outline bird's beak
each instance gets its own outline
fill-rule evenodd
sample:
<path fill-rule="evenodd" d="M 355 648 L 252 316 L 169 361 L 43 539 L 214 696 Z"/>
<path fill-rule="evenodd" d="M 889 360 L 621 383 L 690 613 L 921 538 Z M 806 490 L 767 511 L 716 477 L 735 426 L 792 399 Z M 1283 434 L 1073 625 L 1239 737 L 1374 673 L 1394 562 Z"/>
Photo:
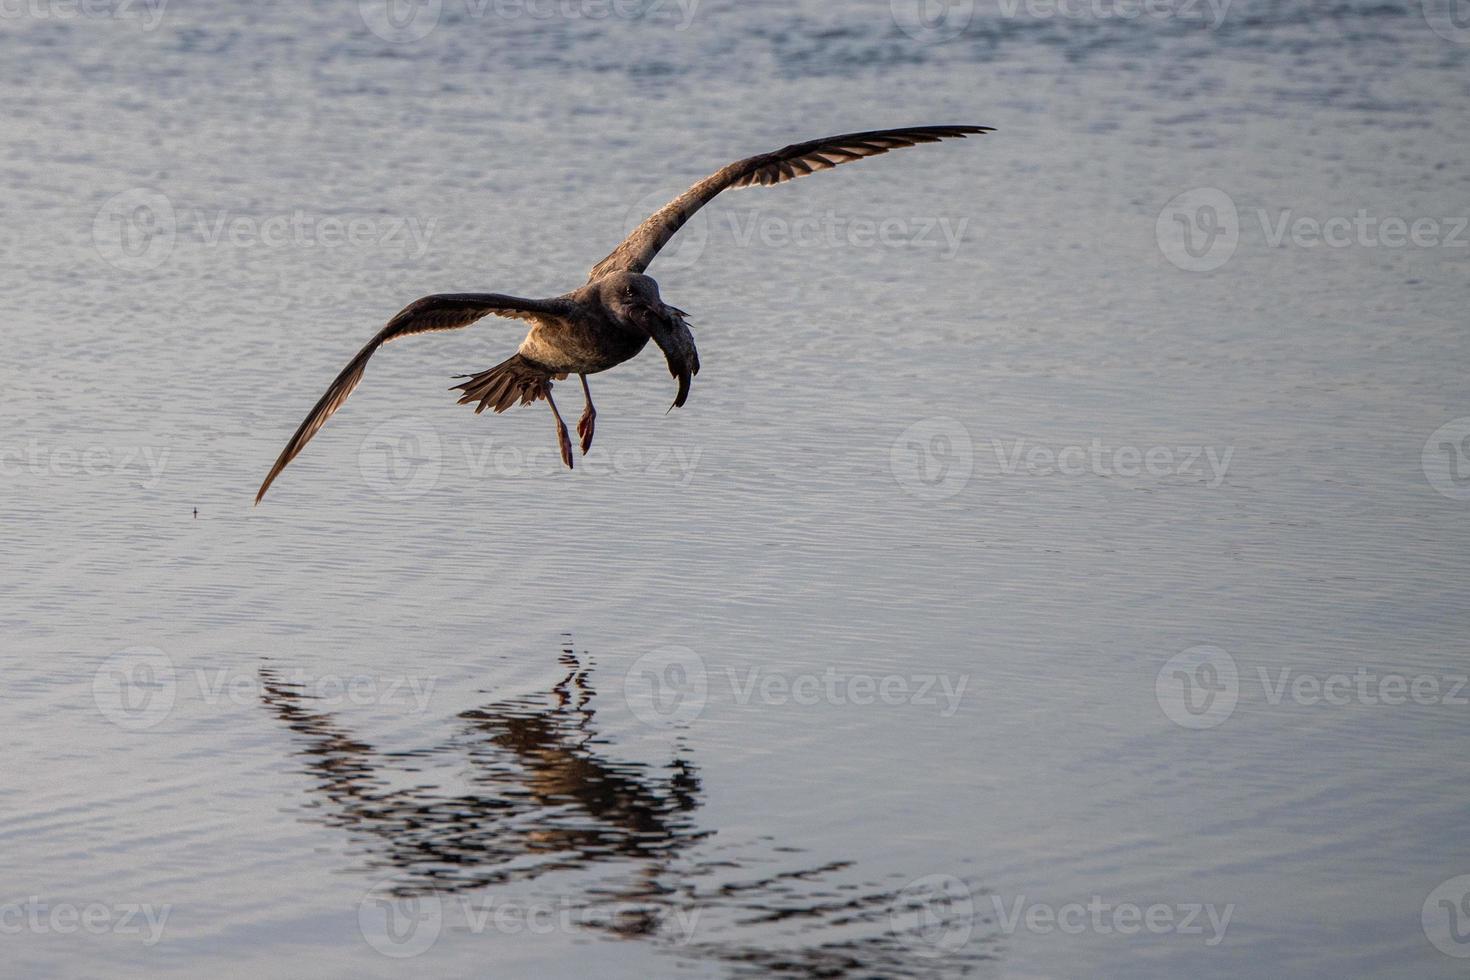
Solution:
<path fill-rule="evenodd" d="M 640 328 L 651 336 L 655 336 L 664 326 L 664 318 L 660 312 L 649 306 L 640 304 L 631 307 L 628 312 L 628 317 Z"/>

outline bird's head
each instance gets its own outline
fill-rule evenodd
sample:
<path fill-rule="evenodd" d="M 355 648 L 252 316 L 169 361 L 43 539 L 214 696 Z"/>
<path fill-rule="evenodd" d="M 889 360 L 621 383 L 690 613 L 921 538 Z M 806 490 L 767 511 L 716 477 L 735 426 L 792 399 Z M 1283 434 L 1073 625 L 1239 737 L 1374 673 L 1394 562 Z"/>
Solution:
<path fill-rule="evenodd" d="M 636 273 L 618 272 L 597 281 L 597 288 L 603 305 L 619 323 L 652 338 L 665 353 L 671 374 L 678 379 L 679 387 L 673 407 L 682 407 L 688 395 L 692 376 L 698 373 L 700 365 L 696 348 L 683 311 L 662 302 L 656 282 L 650 277 Z"/>
<path fill-rule="evenodd" d="M 651 333 L 650 322 L 664 317 L 664 305 L 661 301 L 657 284 L 651 277 L 629 272 L 618 272 L 599 280 L 596 285 L 604 306 L 621 323 L 645 333 Z"/>

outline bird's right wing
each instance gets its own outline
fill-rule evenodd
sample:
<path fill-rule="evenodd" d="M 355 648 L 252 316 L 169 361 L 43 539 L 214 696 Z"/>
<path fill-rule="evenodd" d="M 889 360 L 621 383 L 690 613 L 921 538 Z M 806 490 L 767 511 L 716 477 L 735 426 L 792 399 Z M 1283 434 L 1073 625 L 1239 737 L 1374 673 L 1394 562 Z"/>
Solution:
<path fill-rule="evenodd" d="M 258 491 L 255 502 L 259 503 L 274 480 L 347 399 L 360 382 L 369 359 L 384 344 L 404 337 L 425 333 L 458 329 L 469 325 L 490 314 L 511 318 L 534 320 L 539 315 L 555 315 L 558 311 L 553 302 L 526 299 L 496 294 L 433 294 L 415 301 L 394 316 L 383 329 L 366 344 L 338 375 L 301 424 L 283 450 Z"/>
<path fill-rule="evenodd" d="M 643 273 L 661 249 L 694 213 L 724 190 L 754 185 L 770 185 L 898 148 L 992 132 L 992 127 L 965 125 L 946 125 L 851 133 L 791 145 L 778 150 L 736 161 L 701 181 L 641 223 L 614 251 L 592 268 L 590 281 L 617 271 Z"/>

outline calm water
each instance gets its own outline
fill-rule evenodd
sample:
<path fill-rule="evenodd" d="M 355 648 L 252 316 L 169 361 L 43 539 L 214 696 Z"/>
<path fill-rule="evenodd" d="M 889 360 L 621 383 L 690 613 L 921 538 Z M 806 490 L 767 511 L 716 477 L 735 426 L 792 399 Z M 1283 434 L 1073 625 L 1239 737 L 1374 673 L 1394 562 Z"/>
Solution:
<path fill-rule="evenodd" d="M 396 9 L 369 3 L 71 5 L 40 0 L 0 19 L 6 354 L 0 361 L 4 775 L 0 782 L 0 940 L 10 975 L 517 976 L 1463 976 L 1470 949 L 1466 551 L 1470 460 L 1466 309 L 1470 26 L 1452 7 L 1358 0 L 1309 7 L 1247 0 L 1121 18 L 1122 5 L 954 4 L 700 2 L 608 6 L 436 2 Z M 411 298 L 454 289 L 549 295 L 574 287 L 636 217 L 735 156 L 826 133 L 919 123 L 989 123 L 994 136 L 898 153 L 808 181 L 721 197 L 652 265 L 667 300 L 691 312 L 704 363 L 687 408 L 665 415 L 675 387 L 656 353 L 592 380 L 600 414 L 594 453 L 573 473 L 558 468 L 544 408 L 476 418 L 444 389 L 514 349 L 517 323 L 397 344 L 374 360 L 363 387 L 254 510 L 252 494 L 296 423 L 361 341 Z"/>

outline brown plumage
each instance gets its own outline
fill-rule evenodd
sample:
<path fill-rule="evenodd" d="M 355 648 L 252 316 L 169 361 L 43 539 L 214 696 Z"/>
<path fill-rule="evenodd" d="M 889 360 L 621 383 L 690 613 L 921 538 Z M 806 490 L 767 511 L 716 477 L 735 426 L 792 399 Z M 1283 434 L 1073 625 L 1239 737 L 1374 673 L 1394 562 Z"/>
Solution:
<path fill-rule="evenodd" d="M 595 416 L 586 377 L 634 357 L 651 338 L 663 351 L 679 389 L 672 407 L 682 407 L 699 367 L 698 353 L 683 312 L 660 301 L 657 284 L 642 272 L 690 216 L 724 190 L 755 185 L 770 185 L 898 148 L 991 132 L 991 127 L 962 125 L 918 127 L 847 134 L 799 143 L 732 163 L 701 181 L 640 224 L 616 249 L 594 266 L 585 285 L 562 296 L 539 300 L 492 294 L 444 294 L 422 297 L 398 313 L 342 370 L 289 440 L 254 498 L 258 504 L 274 480 L 346 400 L 360 382 L 369 359 L 384 343 L 417 334 L 463 328 L 489 315 L 530 321 L 532 326 L 515 356 L 455 387 L 464 393 L 460 403 L 501 412 L 513 405 L 547 400 L 555 417 L 562 458 L 568 467 L 573 466 L 569 436 L 551 394 L 553 380 L 578 373 L 587 399 L 578 428 L 583 454 L 591 445 Z"/>
<path fill-rule="evenodd" d="M 493 294 L 443 294 L 419 299 L 394 316 L 385 327 L 364 346 L 338 375 L 297 429 L 265 479 L 255 499 L 257 505 L 278 475 L 341 406 L 361 381 L 368 361 L 382 345 L 398 339 L 424 333 L 456 329 L 467 326 L 492 313 L 509 318 L 529 319 L 533 312 L 552 309 L 547 303 Z"/>
<path fill-rule="evenodd" d="M 465 392 L 458 404 L 478 403 L 474 411 L 479 414 L 489 407 L 498 414 L 518 403 L 528 405 L 544 397 L 551 385 L 551 375 L 520 354 L 516 354 L 495 367 L 475 375 L 466 375 L 470 380 L 451 389 Z"/>
<path fill-rule="evenodd" d="M 643 272 L 662 247 L 693 214 L 724 190 L 756 185 L 769 186 L 855 160 L 885 153 L 892 149 L 992 132 L 994 128 L 981 126 L 936 126 L 847 134 L 799 143 L 732 163 L 696 184 L 640 224 L 619 246 L 590 271 L 593 279 L 614 271 Z"/>

